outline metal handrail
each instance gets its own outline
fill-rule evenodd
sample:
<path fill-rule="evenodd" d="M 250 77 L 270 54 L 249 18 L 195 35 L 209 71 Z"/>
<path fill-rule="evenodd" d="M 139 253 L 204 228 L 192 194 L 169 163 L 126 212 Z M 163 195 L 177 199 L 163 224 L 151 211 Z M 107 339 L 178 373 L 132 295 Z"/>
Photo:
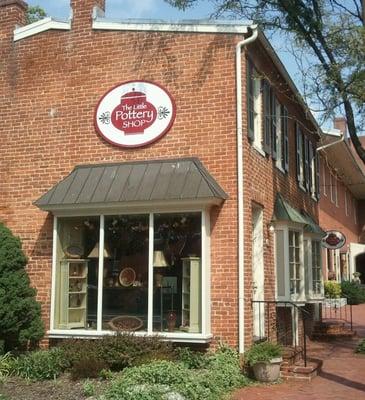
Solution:
<path fill-rule="evenodd" d="M 303 330 L 303 353 L 304 365 L 306 368 L 307 364 L 307 352 L 306 331 L 306 327 L 305 320 L 310 318 L 311 314 L 306 310 L 305 310 L 297 305 L 296 303 L 288 301 L 265 300 L 251 300 L 251 305 L 256 304 L 268 304 L 283 305 L 286 307 L 288 306 L 293 308 L 300 312 L 302 316 Z M 269 324 L 269 308 L 267 308 L 268 310 L 268 326 Z M 295 350 L 296 348 L 296 340 L 295 342 Z M 258 317 L 261 318 L 261 316 Z"/>

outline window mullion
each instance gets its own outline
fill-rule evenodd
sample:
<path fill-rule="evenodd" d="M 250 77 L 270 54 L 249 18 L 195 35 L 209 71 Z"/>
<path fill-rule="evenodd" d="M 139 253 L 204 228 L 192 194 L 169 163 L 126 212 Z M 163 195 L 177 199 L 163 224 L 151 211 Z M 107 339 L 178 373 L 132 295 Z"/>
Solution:
<path fill-rule="evenodd" d="M 149 334 L 153 334 L 153 262 L 154 240 L 154 217 L 153 213 L 149 213 L 149 239 L 148 244 L 149 242 L 148 257 L 148 315 L 147 330 Z"/>
<path fill-rule="evenodd" d="M 102 331 L 102 317 L 103 285 L 104 258 L 104 215 L 100 215 L 99 246 L 98 272 L 98 285 L 97 308 L 97 332 Z"/>

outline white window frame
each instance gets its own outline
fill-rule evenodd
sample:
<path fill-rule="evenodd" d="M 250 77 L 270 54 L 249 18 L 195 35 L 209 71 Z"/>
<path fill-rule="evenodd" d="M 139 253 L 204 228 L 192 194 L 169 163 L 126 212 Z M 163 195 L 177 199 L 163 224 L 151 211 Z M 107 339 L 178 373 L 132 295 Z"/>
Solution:
<path fill-rule="evenodd" d="M 252 77 L 250 74 L 249 79 L 252 79 L 253 98 L 250 99 L 251 95 L 248 89 L 248 94 L 249 98 L 248 102 L 251 100 L 253 104 L 253 115 L 254 113 L 253 130 L 249 126 L 253 140 L 252 144 L 259 152 L 264 154 L 263 151 L 263 143 L 262 120 L 262 92 L 261 88 L 262 84 L 261 79 L 258 72 L 251 62 L 251 67 Z"/>
<path fill-rule="evenodd" d="M 308 300 L 319 300 L 324 298 L 323 272 L 322 263 L 322 256 L 321 238 L 316 235 L 309 235 L 307 234 L 303 236 L 307 246 L 306 250 L 307 252 L 307 262 L 305 266 L 307 289 L 308 289 L 306 294 Z M 313 289 L 314 281 L 314 268 L 320 271 L 320 291 L 316 294 Z M 319 266 L 314 266 L 313 261 L 314 247 L 314 243 L 316 243 L 319 253 L 317 254 L 319 262 Z"/>
<path fill-rule="evenodd" d="M 326 173 L 326 167 L 324 163 L 323 164 L 323 183 L 322 188 L 323 186 L 323 192 L 324 196 L 328 197 L 327 196 L 327 189 L 326 184 L 327 186 Z"/>
<path fill-rule="evenodd" d="M 348 195 L 348 191 L 346 187 L 344 190 L 344 195 L 345 211 L 345 215 L 348 216 L 349 216 L 349 212 Z"/>
<path fill-rule="evenodd" d="M 275 223 L 275 231 L 278 230 L 283 231 L 284 237 L 284 258 L 285 296 L 279 296 L 278 294 L 276 277 L 275 276 L 276 294 L 276 299 L 279 301 L 291 301 L 301 303 L 305 302 L 306 298 L 305 293 L 305 284 L 304 261 L 304 249 L 303 230 L 303 226 L 299 224 L 289 223 Z M 290 266 L 289 239 L 289 232 L 292 231 L 299 233 L 300 255 L 299 254 L 300 266 L 300 288 L 299 293 L 291 294 L 290 291 Z M 275 264 L 275 275 L 277 270 L 277 266 Z M 275 252 L 276 250 L 276 237 L 275 239 Z M 275 263 L 276 261 L 276 253 L 275 255 Z"/>
<path fill-rule="evenodd" d="M 283 151 L 283 143 L 284 139 L 283 135 L 281 119 L 285 117 L 283 116 L 282 111 L 282 107 L 279 101 L 275 97 L 276 119 L 276 159 L 275 164 L 278 169 L 282 172 L 285 173 L 285 171 L 283 167 L 283 160 L 284 156 Z"/>
<path fill-rule="evenodd" d="M 148 324 L 147 331 L 133 333 L 137 336 L 158 336 L 176 342 L 206 343 L 210 341 L 212 337 L 211 330 L 211 305 L 210 283 L 211 279 L 210 266 L 210 208 L 194 207 L 180 209 L 174 208 L 169 209 L 137 210 L 128 210 L 120 209 L 101 214 L 95 210 L 76 212 L 55 213 L 54 218 L 53 230 L 52 281 L 50 327 L 47 333 L 50 338 L 74 337 L 83 338 L 99 337 L 105 335 L 115 335 L 116 332 L 102 329 L 102 306 L 103 284 L 103 268 L 104 258 L 100 257 L 99 262 L 97 321 L 97 330 L 75 329 L 70 330 L 62 329 L 56 329 L 54 320 L 56 301 L 56 282 L 57 260 L 57 245 L 59 241 L 58 232 L 58 217 L 65 217 L 94 216 L 100 216 L 100 236 L 99 240 L 100 254 L 103 254 L 104 242 L 104 222 L 105 216 L 118 214 L 125 215 L 136 215 L 140 214 L 149 215 L 149 257 L 148 274 L 149 278 L 148 285 Z M 188 213 L 191 212 L 201 212 L 201 225 L 202 243 L 201 266 L 202 281 L 201 290 L 201 320 L 202 328 L 201 333 L 173 332 L 159 332 L 153 331 L 152 317 L 153 299 L 153 248 L 154 242 L 153 237 L 153 215 L 167 213 Z"/>
<path fill-rule="evenodd" d="M 354 223 L 356 224 L 358 223 L 357 214 L 357 202 L 355 198 L 353 198 L 353 209 L 354 219 Z"/>

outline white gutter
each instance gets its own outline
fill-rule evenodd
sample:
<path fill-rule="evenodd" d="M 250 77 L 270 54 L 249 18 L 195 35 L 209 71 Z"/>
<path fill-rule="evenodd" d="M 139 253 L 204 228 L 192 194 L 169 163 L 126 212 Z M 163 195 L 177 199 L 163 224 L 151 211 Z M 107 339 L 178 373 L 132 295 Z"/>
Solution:
<path fill-rule="evenodd" d="M 241 61 L 242 47 L 254 41 L 258 36 L 258 30 L 257 25 L 251 25 L 252 35 L 236 44 L 236 99 L 237 121 L 237 168 L 238 190 L 238 271 L 239 275 L 238 290 L 238 303 L 239 347 L 239 353 L 244 353 L 244 231 L 243 186 L 243 139 L 242 116 L 242 66 Z"/>
<path fill-rule="evenodd" d="M 316 150 L 319 151 L 334 145 L 342 142 L 345 140 L 345 136 L 342 132 L 342 136 L 341 139 L 330 143 L 319 147 L 318 146 Z"/>

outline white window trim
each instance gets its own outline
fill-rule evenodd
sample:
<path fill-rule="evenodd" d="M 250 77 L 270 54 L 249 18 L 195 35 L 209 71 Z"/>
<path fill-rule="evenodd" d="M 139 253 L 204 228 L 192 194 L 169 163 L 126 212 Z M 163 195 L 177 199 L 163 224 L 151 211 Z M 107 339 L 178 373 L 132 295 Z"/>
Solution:
<path fill-rule="evenodd" d="M 253 73 L 253 88 L 254 120 L 254 130 L 253 135 L 254 133 L 253 146 L 261 152 L 265 154 L 263 150 L 263 142 L 262 119 L 262 106 L 263 104 L 261 86 L 261 79 L 258 74 L 257 70 L 253 67 L 252 69 Z"/>
<path fill-rule="evenodd" d="M 285 291 L 285 295 L 280 297 L 277 293 L 277 281 L 275 276 L 275 287 L 276 299 L 279 301 L 285 301 L 302 303 L 306 301 L 305 286 L 304 256 L 304 252 L 303 227 L 299 224 L 287 223 L 276 223 L 275 226 L 275 230 L 282 230 L 284 237 L 284 267 L 285 285 L 284 283 Z M 289 231 L 294 231 L 300 234 L 299 238 L 300 244 L 300 262 L 301 266 L 300 271 L 300 291 L 299 295 L 294 295 L 290 294 L 290 274 L 289 251 Z M 275 264 L 275 275 L 278 267 Z"/>
<path fill-rule="evenodd" d="M 282 158 L 284 157 L 282 149 L 283 141 L 284 140 L 283 135 L 282 129 L 281 118 L 284 118 L 281 111 L 281 105 L 277 99 L 278 98 L 275 98 L 276 120 L 276 159 L 275 164 L 277 169 L 278 169 L 285 174 L 285 171 L 282 166 Z"/>
<path fill-rule="evenodd" d="M 321 293 L 313 293 L 313 271 L 312 248 L 312 242 L 315 241 L 320 243 L 321 238 L 316 235 L 304 235 L 304 241 L 307 241 L 308 247 L 308 265 L 303 267 L 306 268 L 307 266 L 308 282 L 309 285 L 308 290 L 308 300 L 319 300 L 324 298 L 324 289 L 323 274 L 323 270 L 321 250 L 321 246 L 319 246 L 320 255 L 321 285 Z"/>
<path fill-rule="evenodd" d="M 323 192 L 324 196 L 328 197 L 327 196 L 326 177 L 326 168 L 324 164 L 323 165 Z"/>
<path fill-rule="evenodd" d="M 210 287 L 210 214 L 209 208 L 191 208 L 193 209 L 167 210 L 161 209 L 150 211 L 129 211 L 120 210 L 119 214 L 149 214 L 150 229 L 149 230 L 149 263 L 148 268 L 149 274 L 148 289 L 148 316 L 147 331 L 139 332 L 134 332 L 138 336 L 158 336 L 172 341 L 179 342 L 205 343 L 210 341 L 212 337 L 211 330 L 211 313 L 210 306 L 211 302 Z M 201 315 L 202 333 L 161 332 L 153 331 L 152 317 L 153 299 L 153 239 L 153 215 L 164 213 L 180 213 L 197 212 L 201 212 L 202 256 L 201 254 L 202 276 L 201 299 Z M 98 337 L 106 335 L 115 335 L 116 331 L 102 330 L 102 305 L 103 283 L 103 257 L 99 258 L 98 294 L 97 317 L 97 329 L 93 330 L 73 329 L 69 330 L 61 329 L 56 329 L 54 325 L 54 319 L 56 300 L 56 284 L 58 229 L 58 216 L 55 214 L 53 228 L 52 267 L 50 328 L 47 333 L 50 338 L 77 338 L 87 338 Z M 99 243 L 102 255 L 104 243 L 104 221 L 106 215 L 114 215 L 115 211 L 108 214 L 92 214 L 88 213 L 83 215 L 100 215 L 100 234 Z M 74 212 L 63 216 L 71 217 L 76 216 L 80 216 L 80 213 Z"/>

